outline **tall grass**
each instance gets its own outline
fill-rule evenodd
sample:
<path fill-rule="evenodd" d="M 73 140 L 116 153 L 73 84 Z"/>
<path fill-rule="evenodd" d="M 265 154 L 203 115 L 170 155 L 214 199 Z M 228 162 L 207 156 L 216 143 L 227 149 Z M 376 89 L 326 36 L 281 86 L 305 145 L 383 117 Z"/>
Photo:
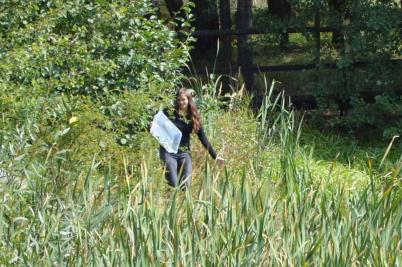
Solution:
<path fill-rule="evenodd" d="M 226 120 L 239 125 L 237 131 L 226 132 L 229 141 L 232 135 L 243 134 L 239 144 L 250 142 L 245 151 L 229 147 L 226 151 L 227 169 L 220 169 L 201 157 L 195 157 L 194 187 L 185 192 L 168 188 L 163 182 L 160 171 L 154 169 L 156 159 L 153 154 L 145 155 L 140 165 L 123 159 L 124 171 L 115 170 L 95 156 L 90 168 L 83 169 L 69 161 L 68 151 L 50 157 L 45 161 L 39 159 L 28 166 L 24 166 L 20 178 L 27 182 L 24 188 L 17 184 L 3 185 L 0 194 L 0 265 L 51 266 L 55 265 L 162 266 L 396 266 L 402 265 L 402 222 L 401 159 L 376 170 L 370 167 L 366 170 L 367 182 L 354 190 L 347 190 L 347 183 L 328 184 L 337 167 L 333 164 L 319 175 L 315 172 L 316 162 L 311 151 L 299 145 L 301 128 L 292 111 L 287 108 L 282 95 L 276 97 L 269 89 L 257 121 L 243 109 L 224 114 L 219 119 L 224 128 Z M 214 142 L 219 136 L 220 130 L 211 135 Z M 384 187 L 384 179 L 393 182 Z"/>

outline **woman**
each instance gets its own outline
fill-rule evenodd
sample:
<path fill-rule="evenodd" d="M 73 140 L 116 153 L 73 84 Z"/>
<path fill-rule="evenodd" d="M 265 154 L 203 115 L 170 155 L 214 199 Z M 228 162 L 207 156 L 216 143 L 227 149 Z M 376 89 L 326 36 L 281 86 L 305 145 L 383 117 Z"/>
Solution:
<path fill-rule="evenodd" d="M 167 108 L 163 110 L 164 113 L 182 133 L 182 137 L 180 143 L 178 153 L 169 153 L 160 145 L 160 156 L 165 164 L 166 171 L 165 174 L 167 180 L 170 185 L 174 187 L 189 187 L 191 183 L 192 161 L 190 147 L 190 134 L 195 132 L 202 144 L 208 151 L 212 158 L 216 160 L 218 164 L 223 165 L 225 162 L 223 158 L 217 156 L 215 151 L 210 144 L 202 127 L 201 119 L 190 92 L 186 88 L 182 88 L 177 91 L 174 108 L 169 109 Z"/>

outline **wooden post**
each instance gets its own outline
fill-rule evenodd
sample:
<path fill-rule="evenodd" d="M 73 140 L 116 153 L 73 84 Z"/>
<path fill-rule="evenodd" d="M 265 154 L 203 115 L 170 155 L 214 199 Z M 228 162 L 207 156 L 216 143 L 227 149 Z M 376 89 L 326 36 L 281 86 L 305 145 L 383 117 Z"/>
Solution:
<path fill-rule="evenodd" d="M 229 36 L 238 35 L 246 35 L 261 34 L 278 33 L 278 31 L 274 29 L 248 28 L 250 29 L 245 29 L 239 30 L 241 29 L 227 30 L 197 30 L 192 33 L 192 36 L 196 37 L 203 36 L 226 36 L 231 35 Z M 317 29 L 314 27 L 303 27 L 303 30 L 295 28 L 289 27 L 287 30 L 288 33 L 301 33 L 310 32 L 314 33 Z M 334 27 L 321 27 L 319 32 L 330 32 L 334 31 Z"/>
<path fill-rule="evenodd" d="M 321 67 L 320 66 L 320 50 L 321 46 L 320 33 L 320 4 L 316 2 L 315 6 L 314 27 L 315 28 L 314 37 L 316 43 L 314 54 L 314 58 L 315 70 L 314 75 L 315 85 L 317 88 L 320 87 L 321 82 L 320 77 L 321 73 L 320 72 Z"/>
<path fill-rule="evenodd" d="M 219 16 L 217 8 L 217 4 L 215 1 L 197 0 L 193 0 L 195 6 L 193 10 L 195 18 L 194 25 L 197 30 L 205 30 L 209 29 L 218 30 L 219 28 Z M 195 49 L 200 56 L 205 56 L 207 52 L 213 52 L 215 55 L 216 51 L 218 38 L 215 36 L 205 37 L 207 36 L 201 36 L 197 38 Z"/>
<path fill-rule="evenodd" d="M 241 69 L 242 74 L 244 81 L 246 89 L 251 92 L 253 89 L 253 73 L 251 69 L 252 65 L 253 65 L 252 54 L 247 44 L 248 40 L 248 35 L 239 35 L 237 38 L 238 51 L 237 62 L 238 60 L 238 65 Z M 252 24 L 252 18 L 251 14 L 252 8 L 252 0 L 237 0 L 237 29 L 246 29 L 251 28 Z"/>
<path fill-rule="evenodd" d="M 230 4 L 230 0 L 219 0 L 219 4 L 220 24 L 220 29 L 223 30 L 230 30 L 231 28 L 231 23 Z M 230 64 L 231 62 L 231 36 L 229 35 L 227 36 L 220 37 L 222 44 L 222 58 Z"/>
<path fill-rule="evenodd" d="M 315 63 L 318 64 L 319 64 L 320 60 L 320 49 L 321 45 L 320 36 L 320 17 L 319 10 L 320 6 L 318 4 L 316 7 L 314 23 L 315 25 L 315 38 L 316 44 L 315 59 Z"/>
<path fill-rule="evenodd" d="M 230 0 L 219 0 L 219 6 L 220 26 L 220 30 L 231 30 L 231 21 L 230 4 Z M 231 42 L 231 37 L 232 36 L 229 35 L 220 37 L 221 47 L 220 55 L 223 62 L 223 66 L 231 68 L 232 63 Z M 223 93 L 230 91 L 229 82 L 229 77 L 225 76 L 222 76 L 222 85 Z"/>

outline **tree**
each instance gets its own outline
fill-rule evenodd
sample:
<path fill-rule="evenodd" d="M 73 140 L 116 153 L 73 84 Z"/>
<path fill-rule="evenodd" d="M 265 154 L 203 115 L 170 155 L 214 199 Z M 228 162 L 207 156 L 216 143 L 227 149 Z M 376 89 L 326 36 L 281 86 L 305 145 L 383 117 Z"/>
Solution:
<path fill-rule="evenodd" d="M 230 0 L 219 0 L 219 9 L 220 25 L 220 29 L 225 30 L 231 30 L 231 21 L 230 4 Z M 220 54 L 225 67 L 231 67 L 232 63 L 231 42 L 231 35 L 223 36 L 220 39 L 222 45 L 221 46 Z M 222 83 L 223 91 L 225 92 L 229 91 L 229 78 L 225 75 L 222 79 Z"/>
<path fill-rule="evenodd" d="M 214 30 L 219 29 L 219 22 L 218 9 L 216 0 L 194 0 L 194 6 L 192 12 L 194 15 L 195 19 L 192 23 L 196 30 Z M 195 49 L 195 53 L 203 53 L 207 50 L 211 50 L 215 51 L 216 47 L 217 37 L 198 37 L 196 41 Z M 183 17 L 184 13 L 180 11 L 184 4 L 182 0 L 165 0 L 167 6 L 171 17 Z"/>
<path fill-rule="evenodd" d="M 332 34 L 332 43 L 338 45 L 342 45 L 343 43 L 343 37 L 341 32 L 339 28 L 340 28 L 345 14 L 344 15 L 346 8 L 346 4 L 345 0 L 329 0 L 329 5 L 331 14 L 334 18 L 334 24 L 335 28 Z"/>
<path fill-rule="evenodd" d="M 288 0 L 267 0 L 268 7 L 269 11 L 269 13 L 278 18 L 283 24 L 287 25 L 291 16 L 291 6 Z M 282 34 L 281 45 L 286 45 L 289 41 L 289 35 L 287 32 Z"/>
<path fill-rule="evenodd" d="M 183 5 L 183 1 L 181 0 L 165 0 L 166 4 L 167 7 L 171 17 L 173 18 L 177 12 L 179 12 Z"/>
<path fill-rule="evenodd" d="M 219 0 L 219 10 L 220 24 L 220 28 L 224 30 L 227 30 L 231 29 L 231 21 L 230 4 L 230 0 Z M 222 57 L 230 66 L 231 62 L 231 38 L 228 34 L 228 36 L 225 36 L 221 37 L 222 45 Z"/>
<path fill-rule="evenodd" d="M 219 29 L 219 22 L 218 9 L 216 0 L 194 0 L 195 6 L 193 11 L 195 18 L 194 24 L 196 30 L 215 30 Z M 205 51 L 216 51 L 217 43 L 217 39 L 216 35 L 211 37 L 201 37 L 197 38 L 195 50 L 199 53 L 205 53 Z"/>
<path fill-rule="evenodd" d="M 242 71 L 243 77 L 245 84 L 247 90 L 251 91 L 253 88 L 253 74 L 250 69 L 252 66 L 252 52 L 248 45 L 248 35 L 238 35 L 237 39 L 238 47 L 238 64 Z M 242 29 L 247 29 L 251 28 L 252 24 L 252 0 L 237 0 L 237 28 L 241 30 Z"/>
<path fill-rule="evenodd" d="M 88 130 L 107 132 L 122 144 L 130 144 L 130 139 L 140 145 L 138 133 L 147 129 L 154 101 L 172 91 L 182 78 L 181 67 L 188 61 L 189 44 L 178 40 L 174 32 L 157 17 L 155 8 L 149 0 L 113 1 L 60 0 L 50 1 L 25 1 L 3 0 L 0 12 L 0 77 L 0 112 L 9 119 L 1 125 L 2 130 L 18 125 L 29 119 L 33 125 L 42 121 L 41 129 L 49 129 L 49 134 L 56 129 L 70 129 L 66 122 L 73 113 L 85 113 L 90 119 L 82 127 Z M 52 143 L 58 135 L 54 134 Z"/>

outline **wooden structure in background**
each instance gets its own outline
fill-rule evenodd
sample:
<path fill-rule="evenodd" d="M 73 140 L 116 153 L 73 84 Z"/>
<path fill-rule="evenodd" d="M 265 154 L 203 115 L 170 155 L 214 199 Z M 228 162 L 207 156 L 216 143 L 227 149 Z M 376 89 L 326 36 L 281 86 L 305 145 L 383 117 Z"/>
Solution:
<path fill-rule="evenodd" d="M 315 44 L 314 61 L 308 64 L 265 66 L 256 66 L 253 62 L 252 52 L 248 44 L 248 36 L 256 34 L 278 33 L 278 30 L 268 29 L 258 29 L 252 27 L 252 0 L 237 0 L 237 13 L 236 28 L 232 30 L 232 26 L 230 10 L 230 0 L 219 0 L 219 29 L 211 30 L 197 30 L 191 34 L 196 38 L 209 37 L 218 37 L 221 44 L 220 49 L 220 61 L 225 63 L 220 65 L 220 68 L 215 68 L 214 72 L 218 74 L 229 74 L 235 71 L 240 70 L 247 90 L 254 91 L 254 84 L 253 79 L 254 73 L 269 72 L 277 72 L 296 71 L 320 69 L 337 69 L 336 63 L 320 63 L 321 47 L 321 42 L 320 33 L 332 32 L 334 39 L 331 41 L 339 43 L 341 38 L 339 30 L 334 28 L 321 26 L 321 19 L 319 13 L 320 6 L 317 1 L 315 9 L 317 10 L 314 17 L 314 27 L 310 27 L 296 28 L 288 27 L 283 34 L 285 41 L 290 33 L 300 33 L 309 32 L 313 33 Z M 290 8 L 288 0 L 266 0 L 269 5 L 277 5 L 277 9 L 273 10 L 277 16 L 285 21 L 290 14 Z M 237 64 L 232 64 L 231 44 L 232 36 L 237 36 Z M 344 0 L 330 0 L 330 5 L 334 10 L 338 10 L 342 9 Z M 356 62 L 351 65 L 351 68 L 355 68 L 364 67 L 371 62 Z M 296 99 L 300 99 L 300 101 L 313 101 L 313 96 L 292 96 Z M 402 59 L 391 60 L 392 63 L 398 64 L 402 64 Z M 198 74 L 205 74 L 205 68 L 194 71 Z M 181 0 L 164 0 L 167 2 L 181 2 Z M 228 82 L 228 80 L 223 79 L 222 82 Z M 224 89 L 227 86 L 223 85 Z"/>

